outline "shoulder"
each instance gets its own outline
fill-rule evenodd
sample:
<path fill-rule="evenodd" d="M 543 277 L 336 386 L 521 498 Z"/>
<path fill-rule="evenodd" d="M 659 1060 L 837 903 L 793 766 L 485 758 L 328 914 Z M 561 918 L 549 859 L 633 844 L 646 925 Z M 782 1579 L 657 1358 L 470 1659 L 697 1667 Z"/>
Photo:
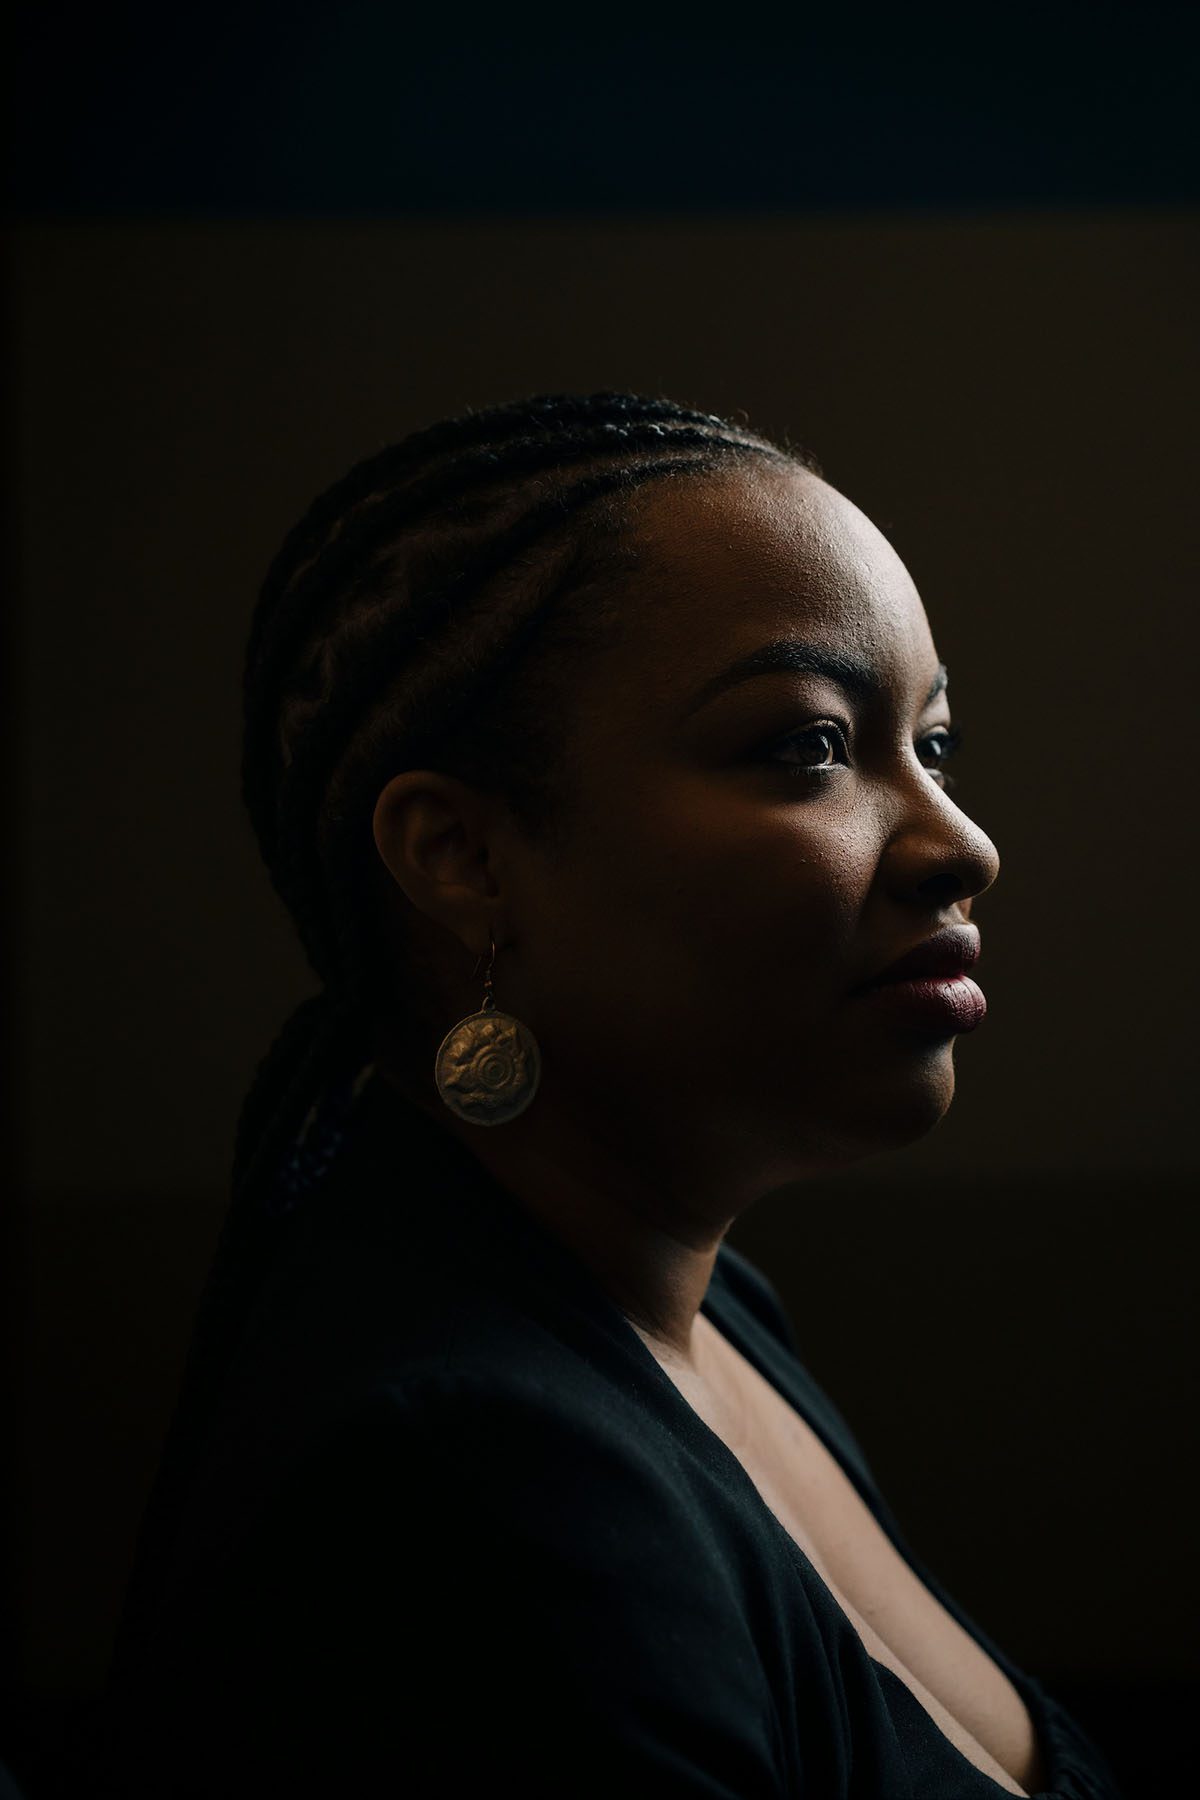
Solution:
<path fill-rule="evenodd" d="M 169 1720 L 172 1740 L 203 1738 L 214 1784 L 197 1795 L 243 1792 L 218 1785 L 218 1765 L 235 1742 L 245 1770 L 287 1771 L 289 1792 L 309 1793 L 308 1779 L 366 1794 L 408 1782 L 413 1793 L 452 1795 L 510 1780 L 528 1795 L 611 1793 L 616 1782 L 669 1796 L 779 1796 L 777 1710 L 733 1563 L 683 1475 L 614 1410 L 580 1406 L 549 1383 L 501 1369 L 429 1375 L 380 1387 L 294 1467 L 160 1653 L 153 1696 L 143 1693 L 140 1712 Z"/>
<path fill-rule="evenodd" d="M 670 1437 L 654 1429 L 652 1418 L 601 1383 L 564 1383 L 558 1359 L 539 1375 L 510 1365 L 427 1373 L 381 1386 L 334 1427 L 291 1472 L 267 1509 L 273 1533 L 285 1528 L 299 1539 L 318 1537 L 330 1558 L 368 1556 L 394 1566 L 410 1555 L 415 1533 L 442 1562 L 440 1581 L 447 1588 L 475 1581 L 494 1594 L 522 1592 L 525 1606 L 559 1608 L 564 1578 L 600 1589 L 629 1582 L 639 1602 L 703 1584 L 706 1610 L 722 1614 L 726 1630 L 736 1606 L 736 1586 L 725 1571 L 721 1536 L 697 1497 L 690 1472 Z"/>

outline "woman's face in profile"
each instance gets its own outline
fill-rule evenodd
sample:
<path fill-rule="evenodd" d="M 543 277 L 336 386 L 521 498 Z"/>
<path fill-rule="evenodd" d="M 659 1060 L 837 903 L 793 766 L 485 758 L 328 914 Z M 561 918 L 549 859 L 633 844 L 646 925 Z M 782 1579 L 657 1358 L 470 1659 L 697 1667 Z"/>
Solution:
<path fill-rule="evenodd" d="M 938 1122 L 952 1099 L 954 1034 L 914 1029 L 855 988 L 936 930 L 963 922 L 999 870 L 996 847 L 942 786 L 940 740 L 953 719 L 947 691 L 930 696 L 940 664 L 922 604 L 902 561 L 867 517 L 823 480 L 805 471 L 758 466 L 751 473 L 648 484 L 634 500 L 642 565 L 626 597 L 621 638 L 581 672 L 571 760 L 575 799 L 568 850 L 554 862 L 518 858 L 505 872 L 514 954 L 496 1002 L 528 1020 L 543 1046 L 543 1103 L 593 1113 L 604 1141 L 677 1166 L 684 1141 L 711 1175 L 783 1183 L 916 1138 Z M 790 641 L 852 658 L 876 675 L 877 693 L 852 693 L 828 675 L 780 666 L 778 649 L 747 679 L 721 680 L 741 658 Z"/>

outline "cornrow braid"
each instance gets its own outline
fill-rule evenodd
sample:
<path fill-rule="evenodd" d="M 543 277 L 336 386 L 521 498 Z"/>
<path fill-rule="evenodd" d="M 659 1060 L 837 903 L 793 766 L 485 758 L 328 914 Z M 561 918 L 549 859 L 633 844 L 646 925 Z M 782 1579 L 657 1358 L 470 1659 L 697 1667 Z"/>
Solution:
<path fill-rule="evenodd" d="M 755 441 L 687 425 L 669 429 L 660 421 L 632 425 L 604 422 L 591 430 L 576 430 L 566 442 L 543 434 L 510 439 L 501 445 L 464 449 L 454 460 L 407 483 L 396 473 L 390 492 L 373 485 L 355 499 L 351 513 L 340 516 L 322 546 L 306 555 L 302 569 L 268 589 L 269 619 L 259 606 L 245 680 L 247 742 L 245 799 L 253 814 L 263 801 L 252 785 L 255 772 L 254 707 L 268 703 L 281 669 L 300 634 L 320 626 L 320 611 L 338 605 L 341 581 L 352 570 L 365 568 L 373 550 L 404 530 L 416 528 L 440 511 L 444 518 L 459 525 L 468 519 L 471 494 L 551 468 L 558 470 L 608 454 L 667 447 L 752 452 L 784 461 L 783 453 Z M 613 473 L 629 481 L 634 470 L 626 465 Z M 484 560 L 476 578 L 481 583 L 489 572 Z M 497 565 L 504 561 L 503 546 L 496 547 Z M 546 527 L 527 526 L 531 537 Z M 421 621 L 410 618 L 414 635 Z M 552 504 L 545 523 L 554 523 Z"/>
<path fill-rule="evenodd" d="M 521 426 L 537 429 L 551 424 L 561 430 L 577 421 L 611 431 L 630 422 L 704 426 L 727 432 L 732 426 L 718 416 L 677 407 L 669 400 L 606 391 L 591 396 L 547 395 L 481 410 L 466 409 L 463 414 L 426 427 L 358 462 L 339 480 L 313 501 L 306 513 L 286 537 L 267 574 L 251 628 L 246 668 L 257 662 L 258 636 L 270 620 L 277 592 L 295 580 L 296 574 L 347 516 L 368 497 L 401 481 L 406 473 L 449 453 L 502 443 L 520 435 Z"/>
<path fill-rule="evenodd" d="M 560 803 L 552 774 L 561 721 L 552 716 L 554 688 L 530 705 L 530 682 L 559 635 L 570 646 L 601 630 L 602 609 L 586 596 L 630 567 L 624 503 L 645 482 L 709 473 L 754 457 L 822 472 L 814 456 L 789 442 L 784 448 L 728 419 L 679 406 L 665 397 L 605 390 L 588 395 L 544 394 L 442 420 L 366 457 L 312 503 L 270 564 L 250 626 L 243 675 L 242 797 L 270 876 L 323 988 L 297 1007 L 258 1066 L 238 1118 L 228 1210 L 193 1332 L 181 1396 L 143 1533 L 130 1610 L 221 1383 L 263 1272 L 351 1127 L 354 1100 L 368 1075 L 383 958 L 371 891 L 379 873 L 370 820 L 379 791 L 399 768 L 433 766 L 491 784 L 532 831 L 551 828 Z"/>

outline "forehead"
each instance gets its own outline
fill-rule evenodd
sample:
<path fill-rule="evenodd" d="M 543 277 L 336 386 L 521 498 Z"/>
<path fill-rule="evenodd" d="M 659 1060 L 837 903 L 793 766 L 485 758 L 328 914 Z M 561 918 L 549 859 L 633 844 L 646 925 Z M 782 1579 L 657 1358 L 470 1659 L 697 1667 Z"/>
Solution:
<path fill-rule="evenodd" d="M 714 476 L 687 476 L 648 484 L 637 493 L 629 511 L 632 543 L 637 553 L 639 603 L 630 609 L 622 639 L 632 678 L 639 668 L 646 682 L 668 696 L 706 678 L 716 667 L 774 638 L 792 635 L 851 651 L 897 681 L 928 679 L 937 660 L 924 609 L 907 569 L 885 537 L 853 503 L 811 471 L 765 463 Z"/>

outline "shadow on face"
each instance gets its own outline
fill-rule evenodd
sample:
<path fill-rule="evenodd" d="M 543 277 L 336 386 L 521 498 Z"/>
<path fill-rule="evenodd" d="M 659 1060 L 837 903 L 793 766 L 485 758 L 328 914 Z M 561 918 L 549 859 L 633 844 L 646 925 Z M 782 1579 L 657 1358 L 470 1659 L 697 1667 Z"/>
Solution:
<path fill-rule="evenodd" d="M 530 1023 L 544 1050 L 542 1110 L 560 1107 L 607 1142 L 627 1141 L 640 1156 L 687 1157 L 699 1168 L 774 1186 L 916 1138 L 937 1123 L 952 1099 L 954 1031 L 916 1025 L 850 991 L 938 928 L 963 922 L 999 870 L 995 845 L 949 796 L 943 764 L 952 718 L 947 688 L 923 606 L 907 570 L 886 539 L 851 502 L 810 471 L 766 467 L 714 477 L 666 479 L 642 489 L 629 509 L 641 568 L 630 580 L 627 620 L 617 641 L 579 673 L 572 757 L 576 778 L 571 854 L 552 865 L 513 850 L 506 860 L 506 910 L 521 941 L 502 1001 Z"/>

